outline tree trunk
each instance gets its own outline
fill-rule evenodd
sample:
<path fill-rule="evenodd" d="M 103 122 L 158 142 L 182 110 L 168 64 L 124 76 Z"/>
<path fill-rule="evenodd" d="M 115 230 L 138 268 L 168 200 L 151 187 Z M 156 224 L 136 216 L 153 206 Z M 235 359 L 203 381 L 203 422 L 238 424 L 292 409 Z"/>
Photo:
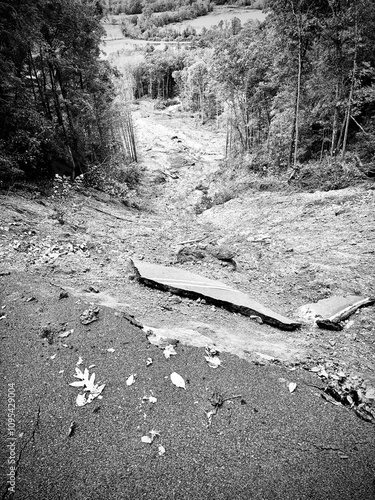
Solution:
<path fill-rule="evenodd" d="M 355 81 L 357 69 L 357 62 L 358 42 L 358 38 L 357 34 L 358 30 L 358 21 L 357 10 L 356 8 L 355 17 L 355 34 L 353 64 L 351 84 L 350 89 L 347 106 L 346 115 L 343 143 L 342 152 L 342 160 L 345 158 L 346 152 L 347 141 L 349 124 L 350 120 L 352 104 L 353 97 L 355 85 Z"/>

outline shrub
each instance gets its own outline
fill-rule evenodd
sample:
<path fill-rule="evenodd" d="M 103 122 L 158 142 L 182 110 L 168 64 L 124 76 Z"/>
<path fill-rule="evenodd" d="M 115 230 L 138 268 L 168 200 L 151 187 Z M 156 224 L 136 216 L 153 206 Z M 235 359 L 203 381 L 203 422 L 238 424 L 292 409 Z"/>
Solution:
<path fill-rule="evenodd" d="M 297 176 L 293 179 L 292 184 L 301 189 L 311 191 L 320 190 L 324 191 L 342 189 L 359 182 L 364 179 L 364 175 L 358 168 L 358 160 L 355 155 L 347 154 L 345 160 L 327 158 L 320 162 L 316 161 L 312 161 L 302 166 Z"/>

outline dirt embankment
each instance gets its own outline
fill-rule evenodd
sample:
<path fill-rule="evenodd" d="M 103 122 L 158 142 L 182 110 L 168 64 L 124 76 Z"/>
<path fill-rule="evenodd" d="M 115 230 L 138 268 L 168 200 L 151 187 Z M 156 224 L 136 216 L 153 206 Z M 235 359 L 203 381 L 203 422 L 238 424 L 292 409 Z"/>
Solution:
<path fill-rule="evenodd" d="M 336 368 L 364 379 L 363 388 L 375 384 L 374 360 L 375 350 L 374 338 L 375 316 L 373 307 L 363 309 L 351 317 L 342 331 L 330 332 L 307 326 L 294 332 L 285 332 L 203 303 L 146 288 L 129 279 L 128 258 L 134 257 L 157 263 L 179 266 L 235 287 L 280 313 L 293 317 L 301 305 L 334 295 L 374 295 L 374 222 L 373 211 L 375 192 L 372 184 L 327 193 L 245 192 L 239 197 L 198 214 L 202 198 L 223 157 L 224 140 L 220 132 L 203 128 L 192 118 L 175 108 L 156 112 L 150 102 L 140 102 L 135 114 L 141 166 L 146 173 L 138 193 L 139 209 L 129 208 L 101 193 L 74 193 L 65 201 L 59 202 L 36 195 L 1 193 L 1 250 L 2 273 L 20 271 L 40 274 L 54 284 L 70 290 L 75 295 L 134 314 L 143 324 L 165 329 L 183 342 L 200 346 L 213 341 L 222 349 L 249 360 L 253 359 L 255 351 L 274 356 L 288 363 L 313 363 Z M 99 293 L 87 291 L 93 286 Z M 231 258 L 219 257 L 226 252 Z"/>

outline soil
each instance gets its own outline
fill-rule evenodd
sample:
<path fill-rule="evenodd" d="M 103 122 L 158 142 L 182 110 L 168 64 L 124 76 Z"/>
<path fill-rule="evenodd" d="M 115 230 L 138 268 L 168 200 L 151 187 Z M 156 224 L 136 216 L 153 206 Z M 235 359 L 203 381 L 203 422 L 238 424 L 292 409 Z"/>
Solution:
<path fill-rule="evenodd" d="M 363 308 L 347 320 L 343 331 L 325 331 L 308 324 L 293 332 L 285 332 L 219 308 L 145 287 L 133 280 L 128 262 L 131 257 L 165 265 L 174 265 L 229 284 L 283 315 L 296 318 L 299 306 L 334 295 L 375 295 L 373 211 L 375 192 L 373 182 L 337 191 L 305 193 L 284 190 L 271 192 L 248 189 L 226 202 L 208 207 L 229 188 L 216 179 L 224 157 L 225 137 L 222 131 L 200 124 L 198 119 L 183 112 L 179 106 L 156 111 L 152 102 L 145 100 L 139 102 L 134 111 L 140 166 L 144 173 L 141 185 L 133 194 L 137 207 L 129 207 L 99 191 L 73 192 L 64 200 L 55 200 L 36 193 L 2 193 L 0 197 L 1 213 L 1 274 L 9 281 L 14 273 L 35 274 L 78 297 L 134 315 L 141 324 L 164 330 L 187 345 L 202 346 L 214 342 L 220 349 L 252 362 L 257 358 L 256 352 L 272 356 L 287 364 L 334 366 L 361 381 L 363 388 L 374 386 L 375 324 L 374 307 Z"/>

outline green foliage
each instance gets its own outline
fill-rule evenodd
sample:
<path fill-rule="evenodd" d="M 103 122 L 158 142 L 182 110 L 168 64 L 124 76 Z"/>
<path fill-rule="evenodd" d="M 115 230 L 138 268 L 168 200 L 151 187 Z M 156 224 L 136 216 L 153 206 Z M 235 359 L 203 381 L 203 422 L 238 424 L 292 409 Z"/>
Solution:
<path fill-rule="evenodd" d="M 91 164 L 98 161 L 107 154 L 107 137 L 106 112 L 114 96 L 112 80 L 113 71 L 107 63 L 98 59 L 100 42 L 103 32 L 100 22 L 101 11 L 97 3 L 74 0 L 5 0 L 0 5 L 0 113 L 2 117 L 0 124 L 0 176 L 9 182 L 21 171 L 27 179 L 36 179 L 48 176 L 52 177 L 54 173 L 53 164 L 65 165 L 66 173 L 76 175 L 89 169 Z"/>
<path fill-rule="evenodd" d="M 341 189 L 348 187 L 360 181 L 364 181 L 364 176 L 358 167 L 358 158 L 354 155 L 348 155 L 345 161 L 334 159 L 326 158 L 322 161 L 311 161 L 302 166 L 297 176 L 293 179 L 292 184 L 303 190 L 310 191 L 320 190 L 325 191 Z"/>

